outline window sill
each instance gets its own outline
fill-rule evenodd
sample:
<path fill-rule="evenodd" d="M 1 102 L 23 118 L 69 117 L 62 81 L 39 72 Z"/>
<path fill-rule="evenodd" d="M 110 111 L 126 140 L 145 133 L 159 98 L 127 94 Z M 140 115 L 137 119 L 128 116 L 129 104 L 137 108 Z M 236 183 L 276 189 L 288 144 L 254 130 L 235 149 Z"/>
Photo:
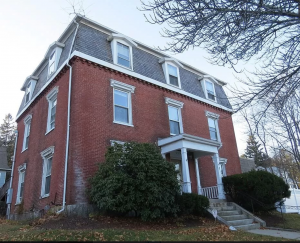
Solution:
<path fill-rule="evenodd" d="M 24 149 L 20 152 L 22 153 L 27 150 L 29 149 L 27 148 Z"/>
<path fill-rule="evenodd" d="M 45 133 L 45 135 L 46 135 L 55 129 L 55 127 Z"/>
<path fill-rule="evenodd" d="M 120 64 L 116 63 L 113 63 L 116 65 L 123 68 L 133 72 L 133 68 L 129 68 Z"/>
<path fill-rule="evenodd" d="M 43 199 L 49 197 L 49 194 L 48 194 L 41 196 L 40 199 Z"/>
<path fill-rule="evenodd" d="M 19 203 L 15 203 L 15 206 L 21 205 L 21 202 L 17 202 Z"/>
<path fill-rule="evenodd" d="M 113 123 L 127 126 L 134 127 L 132 124 L 119 122 L 117 121 L 113 121 Z"/>
<path fill-rule="evenodd" d="M 182 90 L 182 88 L 178 86 L 168 83 L 167 84 L 171 86 L 179 89 Z"/>

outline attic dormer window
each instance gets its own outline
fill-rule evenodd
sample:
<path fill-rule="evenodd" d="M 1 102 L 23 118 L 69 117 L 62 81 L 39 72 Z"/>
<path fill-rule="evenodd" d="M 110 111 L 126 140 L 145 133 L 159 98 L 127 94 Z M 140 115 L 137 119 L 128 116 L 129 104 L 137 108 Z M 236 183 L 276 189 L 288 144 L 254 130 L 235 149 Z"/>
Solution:
<path fill-rule="evenodd" d="M 26 91 L 25 98 L 25 103 L 28 103 L 29 99 L 30 101 L 31 91 L 31 82 L 28 82 L 26 89 L 25 93 Z"/>
<path fill-rule="evenodd" d="M 129 46 L 123 44 L 119 42 L 117 42 L 117 50 L 118 64 L 119 64 L 126 67 L 130 68 L 131 67 L 130 60 L 130 50 Z"/>
<path fill-rule="evenodd" d="M 216 101 L 216 98 L 214 85 L 211 81 L 205 80 L 206 92 L 207 98 L 211 100 Z"/>
<path fill-rule="evenodd" d="M 179 86 L 178 77 L 178 68 L 172 65 L 168 64 L 167 63 L 168 69 L 169 80 L 170 84 L 177 86 Z"/>
<path fill-rule="evenodd" d="M 161 62 L 164 73 L 166 81 L 167 84 L 180 88 L 181 88 L 180 76 L 179 71 L 179 67 L 183 67 L 181 63 L 180 63 L 176 60 L 172 58 L 163 58 L 159 59 L 159 61 L 160 64 Z"/>
<path fill-rule="evenodd" d="M 56 57 L 55 59 L 56 55 L 55 56 L 56 52 L 55 50 L 50 56 L 49 59 L 49 74 L 48 72 L 49 77 L 52 73 L 54 73 L 56 68 L 55 61 Z"/>

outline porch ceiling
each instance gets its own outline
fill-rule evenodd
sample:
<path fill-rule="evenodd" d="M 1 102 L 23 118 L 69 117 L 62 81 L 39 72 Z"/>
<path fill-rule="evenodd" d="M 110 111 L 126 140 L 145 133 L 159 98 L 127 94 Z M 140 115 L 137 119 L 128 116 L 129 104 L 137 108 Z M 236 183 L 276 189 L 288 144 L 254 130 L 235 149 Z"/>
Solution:
<path fill-rule="evenodd" d="M 218 149 L 221 145 L 221 143 L 220 142 L 191 135 L 183 133 L 175 136 L 171 136 L 166 138 L 160 139 L 158 139 L 158 144 L 161 148 L 161 152 L 164 153 L 169 153 L 169 152 L 183 148 L 194 151 L 200 155 L 203 154 L 203 155 L 214 154 L 218 153 Z"/>

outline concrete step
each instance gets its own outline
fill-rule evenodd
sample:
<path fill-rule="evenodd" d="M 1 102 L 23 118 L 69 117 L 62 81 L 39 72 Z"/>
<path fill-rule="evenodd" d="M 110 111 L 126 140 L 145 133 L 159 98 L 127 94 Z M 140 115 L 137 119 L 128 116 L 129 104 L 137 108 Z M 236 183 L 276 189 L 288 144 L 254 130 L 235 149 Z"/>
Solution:
<path fill-rule="evenodd" d="M 235 210 L 235 207 L 233 206 L 223 206 L 221 207 L 210 207 L 211 209 L 215 209 L 219 211 L 231 211 Z"/>
<path fill-rule="evenodd" d="M 237 220 L 227 221 L 228 224 L 234 226 L 244 225 L 251 224 L 253 223 L 253 219 L 240 219 L 242 220 Z"/>
<path fill-rule="evenodd" d="M 236 210 L 228 211 L 230 210 L 226 211 L 218 211 L 218 215 L 222 217 L 224 216 L 239 215 L 241 214 L 241 211 L 240 210 Z"/>
<path fill-rule="evenodd" d="M 245 225 L 234 226 L 234 227 L 239 230 L 245 230 L 258 229 L 260 228 L 260 224 L 258 223 L 254 223 Z"/>
<path fill-rule="evenodd" d="M 232 206 L 231 205 L 231 203 L 226 201 L 227 200 L 219 199 L 209 199 L 210 205 L 211 208 L 220 207 Z"/>
<path fill-rule="evenodd" d="M 243 219 L 247 219 L 247 215 L 243 214 L 239 214 L 237 215 L 222 216 L 221 216 L 224 220 L 228 221 L 239 220 Z"/>

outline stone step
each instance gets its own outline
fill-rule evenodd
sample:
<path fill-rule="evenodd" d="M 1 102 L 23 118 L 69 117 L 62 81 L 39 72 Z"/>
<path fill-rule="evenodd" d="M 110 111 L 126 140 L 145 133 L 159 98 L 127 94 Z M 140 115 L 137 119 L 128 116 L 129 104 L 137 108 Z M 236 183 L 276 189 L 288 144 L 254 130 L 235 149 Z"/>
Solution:
<path fill-rule="evenodd" d="M 219 211 L 231 211 L 235 210 L 235 207 L 233 206 L 223 206 L 221 207 L 210 207 L 211 209 L 215 209 Z"/>
<path fill-rule="evenodd" d="M 221 216 L 224 220 L 228 221 L 239 220 L 243 219 L 247 219 L 247 215 L 243 214 L 239 214 L 237 215 L 231 215 L 225 216 Z"/>
<path fill-rule="evenodd" d="M 227 221 L 228 224 L 234 226 L 244 225 L 251 224 L 253 223 L 253 219 L 240 219 L 242 220 L 237 220 Z"/>
<path fill-rule="evenodd" d="M 231 211 L 218 211 L 218 215 L 222 217 L 223 216 L 239 215 L 241 214 L 241 211 L 239 210 L 233 210 Z"/>
<path fill-rule="evenodd" d="M 256 229 L 260 229 L 260 224 L 258 223 L 254 223 L 245 225 L 234 226 L 234 227 L 239 230 L 247 230 Z"/>
<path fill-rule="evenodd" d="M 215 199 L 211 199 L 209 200 L 210 202 L 210 207 L 214 208 L 215 207 L 222 207 L 231 206 L 231 203 L 226 201 L 227 200 Z"/>

